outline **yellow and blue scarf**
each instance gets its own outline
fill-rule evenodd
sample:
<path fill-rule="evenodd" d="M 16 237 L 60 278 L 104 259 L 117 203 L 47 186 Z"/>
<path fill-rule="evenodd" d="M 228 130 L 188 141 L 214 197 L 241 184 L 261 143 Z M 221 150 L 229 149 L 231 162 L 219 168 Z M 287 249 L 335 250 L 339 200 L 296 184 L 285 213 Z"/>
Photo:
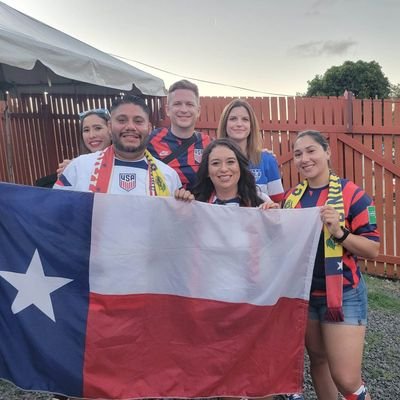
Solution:
<path fill-rule="evenodd" d="M 339 322 L 344 320 L 342 305 L 343 291 L 343 247 L 334 241 L 326 226 L 324 224 L 324 247 L 326 286 L 327 306 L 327 311 L 325 317 L 327 321 Z M 329 182 L 328 195 L 326 205 L 330 205 L 337 210 L 340 216 L 340 226 L 345 227 L 345 214 L 341 184 L 340 179 L 337 175 L 331 173 L 329 177 Z M 295 187 L 284 203 L 284 208 L 295 208 L 306 190 L 309 182 L 305 180 Z"/>

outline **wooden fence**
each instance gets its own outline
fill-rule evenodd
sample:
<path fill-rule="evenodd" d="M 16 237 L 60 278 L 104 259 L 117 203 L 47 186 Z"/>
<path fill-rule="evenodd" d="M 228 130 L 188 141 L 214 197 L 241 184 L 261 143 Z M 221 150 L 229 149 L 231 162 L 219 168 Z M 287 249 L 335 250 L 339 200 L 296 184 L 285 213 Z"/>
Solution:
<path fill-rule="evenodd" d="M 299 177 L 293 163 L 291 147 L 297 132 L 306 129 L 320 130 L 328 136 L 332 152 L 332 165 L 341 176 L 351 179 L 373 196 L 377 207 L 377 218 L 381 235 L 381 253 L 376 261 L 365 262 L 364 270 L 370 274 L 400 279 L 400 213 L 399 209 L 400 175 L 400 102 L 389 100 L 359 100 L 350 98 L 307 98 L 297 97 L 247 98 L 254 108 L 259 120 L 265 147 L 273 151 L 280 163 L 284 188 L 288 188 L 298 183 Z M 111 97 L 95 96 L 52 96 L 30 96 L 8 100 L 8 108 L 4 102 L 0 102 L 3 122 L 0 126 L 0 180 L 32 185 L 37 178 L 54 172 L 59 161 L 78 155 L 80 138 L 77 113 L 83 110 L 110 106 Z M 214 137 L 221 112 L 231 98 L 201 97 L 202 112 L 197 125 L 198 129 Z M 164 98 L 147 98 L 148 102 L 153 111 L 153 122 L 155 126 L 168 126 L 169 121 L 164 118 L 163 106 Z"/>
<path fill-rule="evenodd" d="M 35 95 L 9 99 L 7 103 L 0 101 L 0 110 L 3 122 L 0 126 L 0 181 L 12 182 L 31 185 L 39 178 L 54 172 L 59 162 L 66 158 L 71 159 L 79 155 L 80 149 L 79 112 L 95 108 L 109 108 L 115 95 L 103 96 L 93 95 L 89 96 L 47 95 Z M 145 98 L 152 111 L 152 120 L 157 122 L 160 117 L 158 113 L 161 108 L 161 98 L 149 96 Z"/>

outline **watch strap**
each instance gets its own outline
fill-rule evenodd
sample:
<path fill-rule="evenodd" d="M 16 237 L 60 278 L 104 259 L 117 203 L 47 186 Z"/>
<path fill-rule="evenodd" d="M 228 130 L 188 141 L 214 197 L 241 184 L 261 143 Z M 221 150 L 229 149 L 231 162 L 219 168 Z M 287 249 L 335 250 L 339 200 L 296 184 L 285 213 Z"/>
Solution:
<path fill-rule="evenodd" d="M 345 227 L 341 227 L 341 228 L 343 232 L 343 236 L 339 238 L 333 237 L 334 242 L 339 244 L 343 242 L 348 236 L 351 232 Z"/>

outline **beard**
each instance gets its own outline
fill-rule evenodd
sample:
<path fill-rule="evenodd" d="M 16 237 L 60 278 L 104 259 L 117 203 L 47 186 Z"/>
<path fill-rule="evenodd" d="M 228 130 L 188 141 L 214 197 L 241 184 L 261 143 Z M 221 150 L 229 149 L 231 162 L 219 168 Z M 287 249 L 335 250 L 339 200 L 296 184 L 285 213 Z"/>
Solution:
<path fill-rule="evenodd" d="M 119 136 L 113 133 L 112 136 L 112 142 L 116 150 L 127 153 L 141 153 L 145 151 L 147 147 L 150 138 L 148 135 L 138 146 L 126 145 L 122 144 Z"/>

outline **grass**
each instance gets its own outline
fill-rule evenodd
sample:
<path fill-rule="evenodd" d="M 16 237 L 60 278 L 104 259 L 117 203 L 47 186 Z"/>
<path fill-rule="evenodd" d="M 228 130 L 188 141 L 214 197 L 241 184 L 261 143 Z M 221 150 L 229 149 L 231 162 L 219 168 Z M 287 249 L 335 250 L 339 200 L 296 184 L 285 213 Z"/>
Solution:
<path fill-rule="evenodd" d="M 398 345 L 400 338 L 398 328 L 395 321 L 399 321 L 400 309 L 400 280 L 395 281 L 381 278 L 368 276 L 364 276 L 368 287 L 368 306 L 371 312 L 366 334 L 364 352 L 364 376 L 367 382 L 373 382 L 371 390 L 374 399 L 385 398 L 398 398 L 398 396 L 393 397 L 400 378 L 399 373 L 399 349 Z M 387 397 L 383 397 L 384 390 L 390 390 L 392 395 Z M 373 312 L 375 318 L 371 318 Z"/>
<path fill-rule="evenodd" d="M 375 309 L 384 310 L 389 312 L 400 313 L 400 281 L 392 281 L 380 278 L 373 277 L 364 275 L 368 288 L 368 304 L 370 309 Z"/>

